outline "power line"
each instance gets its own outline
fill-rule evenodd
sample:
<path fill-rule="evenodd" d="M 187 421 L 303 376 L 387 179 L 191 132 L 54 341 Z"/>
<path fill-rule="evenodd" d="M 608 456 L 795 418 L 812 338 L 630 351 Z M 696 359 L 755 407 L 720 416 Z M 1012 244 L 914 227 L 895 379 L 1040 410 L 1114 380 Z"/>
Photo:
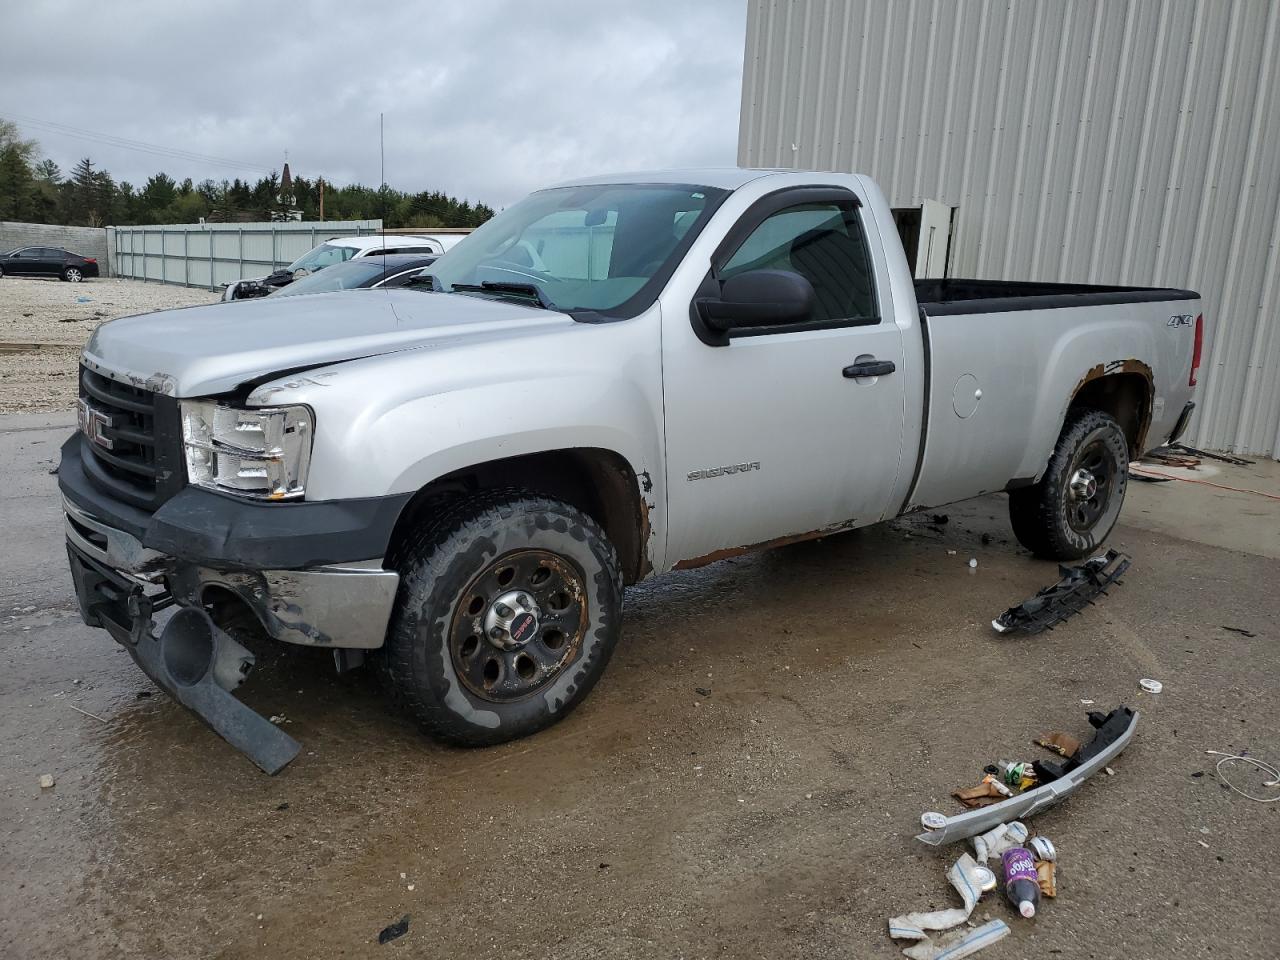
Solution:
<path fill-rule="evenodd" d="M 103 133 L 56 122 L 10 114 L 0 119 L 7 119 L 16 123 L 52 133 L 131 151 L 159 156 L 168 159 L 184 160 L 239 170 L 249 170 L 260 173 L 273 172 L 273 168 L 259 164 L 189 151 Z"/>

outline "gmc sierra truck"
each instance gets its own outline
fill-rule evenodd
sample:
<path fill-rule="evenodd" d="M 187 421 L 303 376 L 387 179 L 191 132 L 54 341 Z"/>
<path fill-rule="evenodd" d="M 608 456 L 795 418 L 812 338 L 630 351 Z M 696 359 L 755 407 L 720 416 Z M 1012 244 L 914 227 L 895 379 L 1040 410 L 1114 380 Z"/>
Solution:
<path fill-rule="evenodd" d="M 1017 540 L 1042 557 L 1069 560 L 1093 553 L 1112 530 L 1123 503 L 1130 459 L 1179 435 L 1189 418 L 1204 332 L 1198 294 L 1183 290 L 949 279 L 913 281 L 884 196 L 860 175 L 732 169 L 596 177 L 540 191 L 504 211 L 442 256 L 416 287 L 196 307 L 116 320 L 99 326 L 82 354 L 78 432 L 63 445 L 60 475 L 71 569 L 84 622 L 106 628 L 157 684 L 271 773 L 292 759 L 299 745 L 232 695 L 254 658 L 225 628 L 249 616 L 274 641 L 331 648 L 340 670 L 370 659 L 391 697 L 434 735 L 461 745 L 489 745 L 538 731 L 570 712 L 598 681 L 620 636 L 624 585 L 743 552 L 881 522 L 911 511 L 1005 490 Z"/>

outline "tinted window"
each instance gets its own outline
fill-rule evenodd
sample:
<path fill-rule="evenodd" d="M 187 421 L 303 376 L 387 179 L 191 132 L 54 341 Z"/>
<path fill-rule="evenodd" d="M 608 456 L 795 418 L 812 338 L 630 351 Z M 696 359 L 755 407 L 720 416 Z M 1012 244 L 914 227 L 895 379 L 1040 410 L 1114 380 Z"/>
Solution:
<path fill-rule="evenodd" d="M 383 269 L 381 261 L 375 257 L 364 257 L 333 265 L 329 268 L 315 272 L 296 280 L 269 295 L 277 297 L 341 291 L 358 287 L 380 275 Z"/>
<path fill-rule="evenodd" d="M 325 243 L 315 248 L 307 254 L 289 266 L 290 271 L 297 271 L 301 270 L 315 272 L 337 263 L 344 262 L 351 259 L 357 252 L 356 248 Z"/>
<path fill-rule="evenodd" d="M 751 270 L 778 269 L 797 273 L 809 280 L 815 291 L 816 305 L 813 321 L 849 320 L 877 323 L 878 315 L 870 260 L 856 208 L 832 203 L 799 205 L 779 211 L 766 219 L 752 232 L 720 271 L 721 279 Z"/>
<path fill-rule="evenodd" d="M 67 254 L 60 249 L 50 248 L 44 248 L 42 252 L 42 259 L 63 260 Z"/>

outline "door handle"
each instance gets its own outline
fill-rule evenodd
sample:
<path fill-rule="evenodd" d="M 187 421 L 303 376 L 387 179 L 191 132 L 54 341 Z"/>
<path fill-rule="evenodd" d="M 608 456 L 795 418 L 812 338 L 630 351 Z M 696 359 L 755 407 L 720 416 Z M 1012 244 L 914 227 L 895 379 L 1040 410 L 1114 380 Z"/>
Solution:
<path fill-rule="evenodd" d="M 896 366 L 894 362 L 889 360 L 877 360 L 873 359 L 856 363 L 843 368 L 843 376 L 850 379 L 882 376 L 895 372 Z"/>

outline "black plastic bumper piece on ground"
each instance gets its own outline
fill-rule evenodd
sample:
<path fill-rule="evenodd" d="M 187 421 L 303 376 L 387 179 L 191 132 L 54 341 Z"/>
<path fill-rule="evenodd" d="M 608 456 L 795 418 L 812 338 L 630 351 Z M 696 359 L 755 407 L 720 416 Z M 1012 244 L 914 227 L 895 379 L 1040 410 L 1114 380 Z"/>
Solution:
<path fill-rule="evenodd" d="M 254 661 L 251 654 L 214 624 L 206 612 L 188 606 L 175 611 L 157 637 L 154 631 L 153 612 L 172 601 L 144 595 L 142 588 L 68 546 L 69 559 L 82 615 L 88 624 L 105 628 L 154 682 L 269 775 L 277 773 L 298 755 L 301 745 L 268 720 L 235 698 L 228 690 L 245 678 Z"/>
<path fill-rule="evenodd" d="M 1004 633 L 1019 630 L 1025 633 L 1034 634 L 1053 627 L 1093 603 L 1095 598 L 1105 594 L 1109 586 L 1116 583 L 1129 567 L 1132 559 L 1111 548 L 1105 555 L 1093 558 L 1076 567 L 1059 566 L 1061 580 L 1037 592 L 1033 597 L 1006 611 L 991 623 L 996 632 Z"/>
<path fill-rule="evenodd" d="M 395 525 L 411 493 L 383 497 L 294 503 L 270 503 L 250 501 L 188 485 L 152 513 L 126 504 L 93 483 L 94 464 L 85 462 L 81 436 L 77 433 L 64 443 L 58 477 L 60 489 L 65 496 L 94 517 L 135 537 L 145 546 L 165 554 L 219 569 L 301 569 L 328 564 L 342 564 L 384 557 Z"/>

